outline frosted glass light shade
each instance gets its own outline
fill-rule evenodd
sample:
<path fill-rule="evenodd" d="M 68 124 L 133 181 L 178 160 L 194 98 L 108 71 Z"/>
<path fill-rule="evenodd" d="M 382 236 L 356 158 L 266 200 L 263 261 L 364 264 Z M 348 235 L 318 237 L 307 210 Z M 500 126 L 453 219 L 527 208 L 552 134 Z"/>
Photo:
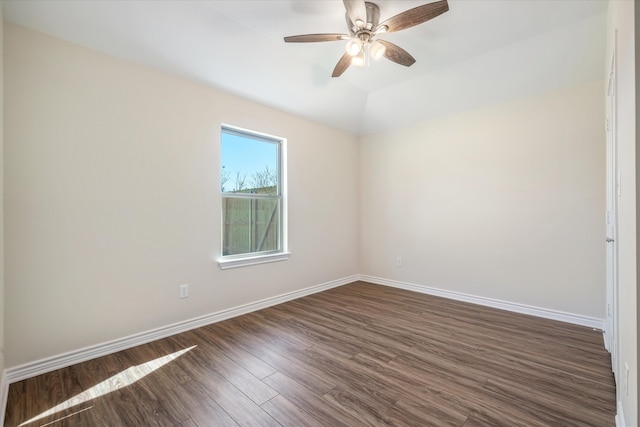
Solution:
<path fill-rule="evenodd" d="M 371 43 L 369 48 L 369 52 L 371 56 L 374 60 L 378 60 L 379 59 L 385 54 L 386 48 L 384 45 L 377 40 L 376 40 Z"/>
<path fill-rule="evenodd" d="M 354 38 L 349 39 L 346 44 L 346 50 L 350 55 L 355 57 L 357 55 L 362 51 L 363 43 L 361 39 L 357 37 L 352 37 Z"/>
<path fill-rule="evenodd" d="M 358 67 L 364 67 L 367 65 L 366 62 L 366 57 L 364 49 L 362 49 L 359 54 L 353 57 L 352 60 L 351 64 Z"/>

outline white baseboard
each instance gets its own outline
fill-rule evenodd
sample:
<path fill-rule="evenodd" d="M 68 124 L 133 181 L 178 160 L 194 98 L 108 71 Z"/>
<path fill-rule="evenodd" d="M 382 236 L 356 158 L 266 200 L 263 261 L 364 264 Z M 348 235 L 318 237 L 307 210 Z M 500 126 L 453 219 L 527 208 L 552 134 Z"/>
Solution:
<path fill-rule="evenodd" d="M 627 426 L 624 418 L 624 413 L 621 400 L 620 402 L 619 400 L 617 403 L 617 412 L 615 418 L 616 427 L 625 427 Z"/>
<path fill-rule="evenodd" d="M 360 280 L 371 283 L 393 287 L 446 298 L 505 310 L 539 317 L 588 327 L 600 330 L 604 330 L 604 319 L 596 318 L 526 305 L 489 298 L 477 296 L 420 285 L 364 275 L 360 275 Z"/>
<path fill-rule="evenodd" d="M 7 379 L 7 375 L 6 370 L 1 373 L 0 379 L 0 426 L 4 426 L 4 421 L 6 409 L 8 394 L 9 383 Z"/>
<path fill-rule="evenodd" d="M 6 370 L 3 379 L 7 385 L 19 381 L 109 354 L 120 351 L 183 332 L 255 311 L 305 296 L 357 281 L 359 276 L 354 275 L 340 279 L 247 304 L 159 328 L 111 341 L 32 362 L 12 368 Z"/>

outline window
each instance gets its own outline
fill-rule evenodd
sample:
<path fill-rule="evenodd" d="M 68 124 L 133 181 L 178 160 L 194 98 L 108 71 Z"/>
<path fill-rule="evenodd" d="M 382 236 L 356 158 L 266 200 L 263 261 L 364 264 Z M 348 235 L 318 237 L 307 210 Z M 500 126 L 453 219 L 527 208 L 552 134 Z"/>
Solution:
<path fill-rule="evenodd" d="M 287 259 L 285 220 L 286 213 L 284 194 L 284 139 L 223 125 L 221 133 L 221 179 L 222 211 L 222 258 L 218 261 L 221 268 L 228 268 Z"/>

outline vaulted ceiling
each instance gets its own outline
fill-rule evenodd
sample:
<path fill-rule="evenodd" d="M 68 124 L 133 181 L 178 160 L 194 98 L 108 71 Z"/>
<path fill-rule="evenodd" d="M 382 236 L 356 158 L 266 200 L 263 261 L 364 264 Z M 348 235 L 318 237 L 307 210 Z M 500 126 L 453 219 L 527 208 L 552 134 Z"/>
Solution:
<path fill-rule="evenodd" d="M 331 78 L 332 69 L 345 50 L 344 42 L 284 44 L 283 36 L 310 33 L 346 33 L 344 4 L 338 0 L 307 0 L 119 1 L 83 0 L 23 1 L 3 0 L 4 19 L 119 57 L 177 74 L 271 106 L 338 128 L 364 135 L 492 103 L 582 83 L 603 77 L 607 2 L 602 0 L 449 0 L 450 11 L 423 24 L 383 37 L 410 52 L 418 62 L 408 68 L 383 59 L 365 68 L 350 67 L 340 78 Z M 382 20 L 429 1 L 377 0 Z"/>

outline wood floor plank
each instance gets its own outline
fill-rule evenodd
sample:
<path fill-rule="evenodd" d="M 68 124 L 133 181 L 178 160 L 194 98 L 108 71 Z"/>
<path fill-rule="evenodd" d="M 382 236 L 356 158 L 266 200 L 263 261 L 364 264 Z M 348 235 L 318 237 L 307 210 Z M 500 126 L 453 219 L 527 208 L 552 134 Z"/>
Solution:
<path fill-rule="evenodd" d="M 204 344 L 206 353 L 215 361 L 214 369 L 223 376 L 223 377 L 246 395 L 258 405 L 264 403 L 277 395 L 277 393 L 263 382 L 234 361 L 230 359 L 214 345 Z M 195 331 L 196 334 L 202 334 L 203 338 L 207 339 L 215 339 L 216 335 L 212 336 L 204 331 Z"/>
<path fill-rule="evenodd" d="M 54 426 L 179 426 L 184 427 L 229 426 L 455 426 L 462 427 L 497 426 L 522 427 L 577 426 L 615 427 L 615 389 L 608 352 L 604 350 L 601 331 L 363 282 L 356 282 L 302 298 L 18 382 L 10 385 L 4 426 L 16 427 L 32 419 L 25 427 L 47 424 Z"/>
<path fill-rule="evenodd" d="M 220 323 L 201 328 L 202 331 L 213 335 L 214 339 L 208 336 L 208 342 L 218 347 L 219 350 L 229 358 L 233 360 L 257 378 L 262 379 L 276 372 L 276 369 L 243 348 L 236 342 L 237 331 L 232 329 L 224 329 L 229 322 L 222 322 Z"/>
<path fill-rule="evenodd" d="M 343 410 L 359 420 L 359 424 L 364 425 L 391 426 L 392 424 L 387 421 L 384 415 L 391 406 L 374 398 L 370 394 L 362 393 L 358 390 L 353 391 L 346 387 L 336 387 L 323 396 L 324 399 L 332 403 L 333 406 L 342 408 Z"/>
<path fill-rule="evenodd" d="M 338 406 L 333 405 L 287 376 L 278 372 L 265 379 L 266 382 L 288 400 L 315 418 L 325 423 L 325 425 L 337 426 L 349 426 L 362 425 L 361 421 L 355 418 Z"/>
<path fill-rule="evenodd" d="M 161 379 L 162 375 L 141 367 L 145 362 L 149 362 L 150 358 L 144 357 L 140 360 L 132 359 L 131 354 L 141 354 L 141 349 L 135 348 L 110 355 L 100 359 L 79 364 L 80 371 L 76 377 L 80 382 L 73 383 L 73 387 L 77 389 L 79 384 L 84 389 L 83 393 L 71 399 L 81 398 L 88 402 L 96 402 L 96 410 L 87 411 L 87 414 L 101 416 L 105 422 L 115 425 L 173 426 L 188 418 L 184 408 L 170 400 L 157 396 L 167 390 L 161 385 L 170 383 Z M 96 378 L 108 378 L 97 384 L 85 381 L 91 378 L 91 374 Z M 93 395 L 98 397 L 89 400 Z M 107 412 L 104 416 L 98 415 Z M 103 411 L 103 407 L 108 410 Z"/>
<path fill-rule="evenodd" d="M 344 359 L 333 354 L 329 350 L 313 347 L 299 353 L 299 357 L 304 358 L 315 365 L 319 367 L 339 385 L 343 389 L 355 390 L 363 396 L 368 396 L 373 399 L 374 398 L 383 405 L 390 405 L 399 399 L 401 392 L 393 387 L 392 381 L 387 377 L 371 369 L 367 366 L 355 363 L 350 359 Z"/>
<path fill-rule="evenodd" d="M 124 425 L 124 421 L 119 416 L 112 404 L 114 400 L 106 387 L 102 390 L 98 390 L 98 384 L 103 383 L 118 373 L 107 369 L 111 364 L 106 359 L 95 359 L 66 368 L 62 377 L 64 394 L 71 409 L 81 409 L 88 406 L 92 408 L 78 417 L 70 420 L 72 426 L 77 420 L 79 426 L 86 418 L 86 425 L 100 425 L 106 423 L 113 425 Z"/>
<path fill-rule="evenodd" d="M 182 368 L 193 378 L 197 380 L 199 385 L 203 388 L 207 395 L 239 424 L 245 426 L 275 426 L 279 425 L 267 413 L 216 370 L 216 361 L 208 356 L 205 345 L 201 345 L 188 353 L 188 357 L 178 359 L 174 362 L 181 364 Z M 167 338 L 171 340 L 180 341 L 182 337 L 179 335 Z"/>
<path fill-rule="evenodd" d="M 187 420 L 183 421 L 183 423 L 204 427 L 211 426 L 209 425 L 224 427 L 237 427 L 238 423 L 219 405 L 207 393 L 197 381 L 192 381 L 181 384 L 174 389 L 174 393 L 188 412 L 191 417 Z"/>
<path fill-rule="evenodd" d="M 177 426 L 175 427 L 198 427 L 198 425 L 191 419 L 189 419 L 184 421 Z"/>
<path fill-rule="evenodd" d="M 611 421 L 609 415 L 602 411 L 603 403 L 590 399 L 577 403 L 574 398 L 557 393 L 552 393 L 548 391 L 540 393 L 533 393 L 529 383 L 524 382 L 490 378 L 484 388 L 514 401 L 524 401 L 531 412 L 544 412 L 549 415 L 553 415 L 565 425 L 588 426 L 602 426 Z"/>
<path fill-rule="evenodd" d="M 280 310 L 279 306 L 271 307 L 252 313 L 249 319 L 243 317 L 237 322 L 243 322 L 243 327 L 253 330 L 253 334 L 259 339 L 276 345 L 284 350 L 301 350 L 310 346 L 314 343 L 314 339 L 308 339 L 303 331 L 290 325 L 286 320 L 292 320 L 292 316 Z M 237 320 L 232 318 L 232 322 Z"/>
<path fill-rule="evenodd" d="M 390 425 L 410 427 L 419 426 L 463 426 L 467 417 L 462 411 L 458 410 L 447 400 L 442 398 L 434 393 L 423 404 L 412 400 L 401 399 L 387 411 L 386 417 L 389 421 Z"/>
<path fill-rule="evenodd" d="M 336 385 L 335 382 L 330 380 L 325 372 L 310 363 L 295 358 L 299 351 L 286 351 L 276 343 L 268 342 L 261 342 L 255 339 L 249 334 L 238 331 L 234 337 L 237 345 L 259 358 L 280 372 L 293 379 L 310 390 L 321 396 Z"/>
<path fill-rule="evenodd" d="M 31 409 L 31 400 L 36 400 L 36 397 L 26 393 L 26 380 L 19 381 L 10 385 L 7 394 L 7 405 L 5 413 L 5 425 L 12 426 L 16 426 L 33 417 L 33 414 L 37 414 L 37 409 Z M 51 404 L 47 401 L 40 402 L 45 405 L 49 405 Z"/>
<path fill-rule="evenodd" d="M 322 427 L 326 426 L 326 423 L 317 419 L 311 414 L 303 410 L 288 400 L 283 395 L 279 395 L 262 404 L 262 408 L 272 416 L 277 421 L 283 426 L 288 427 Z"/>

